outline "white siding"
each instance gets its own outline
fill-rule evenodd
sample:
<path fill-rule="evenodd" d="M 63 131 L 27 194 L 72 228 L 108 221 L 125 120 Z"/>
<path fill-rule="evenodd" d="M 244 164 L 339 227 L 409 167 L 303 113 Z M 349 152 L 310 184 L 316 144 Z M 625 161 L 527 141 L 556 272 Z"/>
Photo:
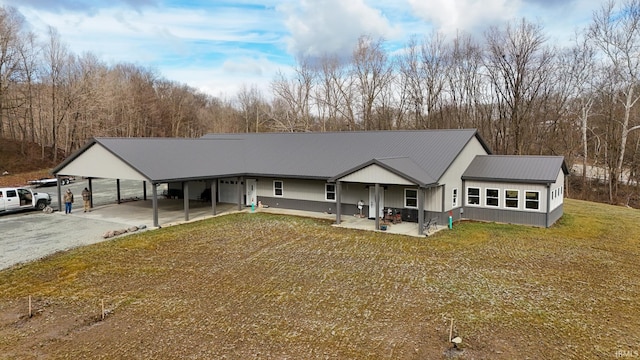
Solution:
<path fill-rule="evenodd" d="M 340 181 L 344 182 L 367 183 L 389 184 L 412 185 L 413 183 L 375 164 L 366 167 L 350 174 L 340 179 Z"/>
<path fill-rule="evenodd" d="M 552 195 L 550 196 L 551 202 L 550 210 L 554 210 L 563 204 L 564 192 L 564 171 L 560 170 L 557 178 L 555 183 L 552 184 L 550 190 Z"/>
<path fill-rule="evenodd" d="M 477 155 L 487 155 L 486 151 L 477 138 L 473 137 L 470 142 L 466 145 L 458 156 L 451 165 L 445 172 L 439 182 L 440 184 L 444 185 L 444 189 L 439 191 L 444 191 L 444 204 L 445 208 L 444 211 L 452 210 L 452 200 L 453 202 L 452 191 L 454 188 L 458 188 L 458 207 L 463 206 L 462 196 L 467 194 L 463 194 L 462 183 L 461 176 L 475 157 Z M 441 197 L 440 198 L 440 203 L 437 205 L 438 209 L 442 207 Z"/>
<path fill-rule="evenodd" d="M 546 212 L 547 206 L 547 185 L 535 184 L 506 183 L 494 182 L 466 181 L 466 188 L 462 194 L 461 203 L 469 207 L 478 207 L 495 209 L 541 212 Z M 539 200 L 539 209 L 537 210 L 525 208 L 525 191 L 536 191 L 540 193 Z M 505 190 L 517 190 L 519 194 L 518 201 L 518 208 L 511 208 L 505 207 Z M 467 204 L 467 188 L 480 188 L 480 205 L 471 205 Z M 486 189 L 497 189 L 499 192 L 499 206 L 497 207 L 486 205 Z"/>
<path fill-rule="evenodd" d="M 430 188 L 426 189 L 425 194 L 425 206 L 424 210 L 434 212 L 442 212 L 442 193 L 445 186 L 437 186 L 439 187 Z"/>
<path fill-rule="evenodd" d="M 68 164 L 57 173 L 63 175 L 69 175 L 99 178 L 120 179 L 148 181 L 148 179 L 108 151 L 99 144 L 94 144 L 73 161 Z"/>
<path fill-rule="evenodd" d="M 325 199 L 325 181 L 317 180 L 289 179 L 285 178 L 257 178 L 257 195 L 259 200 L 262 197 L 274 198 L 274 191 L 273 184 L 274 180 L 282 181 L 283 185 L 283 194 L 282 198 L 287 199 L 314 201 L 334 202 Z"/>

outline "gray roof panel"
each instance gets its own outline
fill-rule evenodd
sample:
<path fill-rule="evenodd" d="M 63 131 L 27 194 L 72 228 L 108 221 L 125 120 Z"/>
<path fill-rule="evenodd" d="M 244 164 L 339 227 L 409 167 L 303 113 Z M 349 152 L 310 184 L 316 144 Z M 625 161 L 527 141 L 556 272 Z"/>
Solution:
<path fill-rule="evenodd" d="M 266 133 L 210 134 L 198 139 L 182 138 L 95 138 L 53 170 L 54 174 L 90 147 L 99 144 L 123 161 L 137 170 L 152 181 L 183 180 L 242 175 L 329 179 L 370 161 L 375 160 L 409 179 L 414 179 L 419 184 L 431 184 L 438 181 L 463 148 L 475 137 L 489 154 L 490 151 L 474 129 L 455 130 L 382 131 L 360 132 L 304 133 Z"/>
<path fill-rule="evenodd" d="M 462 176 L 463 180 L 497 181 L 504 182 L 539 183 L 551 183 L 555 182 L 560 171 L 568 174 L 567 168 L 563 156 L 517 156 L 477 155 Z"/>

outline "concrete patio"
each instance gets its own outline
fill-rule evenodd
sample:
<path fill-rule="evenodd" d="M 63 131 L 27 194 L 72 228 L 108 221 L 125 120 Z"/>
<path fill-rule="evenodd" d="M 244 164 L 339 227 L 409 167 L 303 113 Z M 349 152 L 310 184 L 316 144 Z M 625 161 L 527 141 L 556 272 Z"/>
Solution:
<path fill-rule="evenodd" d="M 75 212 L 74 215 L 94 219 L 106 220 L 129 225 L 139 225 L 144 224 L 151 228 L 153 213 L 150 200 L 139 200 L 113 204 L 105 205 L 94 208 L 90 213 Z M 158 199 L 158 215 L 160 227 L 166 227 L 205 219 L 213 217 L 211 204 L 200 201 L 189 201 L 189 219 L 185 220 L 183 200 Z M 371 231 L 376 231 L 418 237 L 425 237 L 418 234 L 418 223 L 404 222 L 386 225 L 386 230 L 375 230 L 375 220 L 351 215 L 342 215 L 340 225 L 335 224 L 332 226 Z M 255 213 L 259 212 L 309 217 L 335 221 L 335 214 L 294 210 L 271 207 L 266 208 L 256 208 Z M 238 212 L 237 204 L 220 203 L 216 205 L 216 217 L 239 212 L 251 212 L 251 207 L 244 207 Z M 440 224 L 430 229 L 429 234 L 430 235 L 447 227 Z"/>

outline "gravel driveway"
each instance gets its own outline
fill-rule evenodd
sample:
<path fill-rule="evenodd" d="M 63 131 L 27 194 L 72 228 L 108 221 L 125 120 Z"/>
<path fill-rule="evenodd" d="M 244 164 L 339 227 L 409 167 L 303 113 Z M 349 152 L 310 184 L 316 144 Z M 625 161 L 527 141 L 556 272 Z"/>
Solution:
<path fill-rule="evenodd" d="M 75 195 L 74 209 L 72 214 L 68 215 L 57 211 L 51 214 L 35 211 L 0 215 L 0 269 L 4 269 L 16 264 L 31 261 L 51 254 L 60 251 L 104 241 L 102 236 L 105 232 L 129 227 L 140 223 L 131 224 L 135 220 L 119 217 L 97 218 L 98 213 L 82 213 L 82 199 L 80 194 L 83 188 L 89 184 L 85 181 L 78 181 L 69 185 L 61 187 L 63 192 L 69 187 Z M 116 180 L 99 179 L 93 181 L 94 199 L 94 206 L 116 203 Z M 135 181 L 121 181 L 121 199 L 142 198 L 143 194 L 142 183 Z M 36 191 L 49 193 L 52 198 L 52 207 L 57 210 L 57 188 L 53 187 L 37 188 Z M 151 188 L 147 183 L 147 196 L 151 198 Z"/>

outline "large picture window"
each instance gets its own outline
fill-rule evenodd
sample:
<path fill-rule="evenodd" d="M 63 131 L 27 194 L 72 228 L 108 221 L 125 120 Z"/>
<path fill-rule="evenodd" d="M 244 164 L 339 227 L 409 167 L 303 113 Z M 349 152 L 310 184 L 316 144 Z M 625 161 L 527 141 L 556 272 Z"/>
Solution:
<path fill-rule="evenodd" d="M 486 189 L 486 206 L 498 207 L 499 205 L 499 190 L 497 189 Z"/>
<path fill-rule="evenodd" d="M 336 200 L 336 185 L 334 184 L 325 184 L 325 199 L 328 200 L 332 200 L 332 201 Z"/>
<path fill-rule="evenodd" d="M 518 208 L 519 206 L 519 191 L 517 190 L 505 190 L 505 207 L 510 208 Z"/>
<path fill-rule="evenodd" d="M 405 189 L 404 192 L 405 193 L 404 200 L 405 207 L 412 208 L 417 208 L 418 204 L 418 191 L 414 189 Z"/>
<path fill-rule="evenodd" d="M 539 201 L 540 197 L 540 193 L 536 191 L 526 191 L 525 194 L 525 208 L 528 209 L 533 209 L 537 210 L 540 208 Z"/>
<path fill-rule="evenodd" d="M 274 196 L 278 197 L 282 197 L 283 195 L 283 182 L 278 180 L 277 180 L 273 182 L 273 184 Z"/>
<path fill-rule="evenodd" d="M 480 205 L 480 188 L 477 188 L 471 187 L 467 189 L 467 204 L 470 205 Z"/>

